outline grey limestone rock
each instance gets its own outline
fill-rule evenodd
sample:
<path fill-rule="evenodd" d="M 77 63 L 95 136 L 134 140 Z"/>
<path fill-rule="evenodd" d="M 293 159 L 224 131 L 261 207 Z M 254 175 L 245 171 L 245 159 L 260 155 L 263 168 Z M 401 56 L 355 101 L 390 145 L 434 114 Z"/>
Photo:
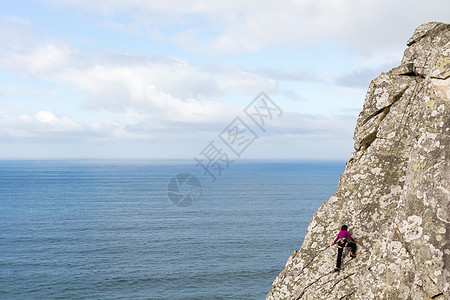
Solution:
<path fill-rule="evenodd" d="M 354 135 L 355 149 L 347 162 L 345 171 L 341 176 L 337 192 L 320 207 L 311 220 L 301 249 L 292 253 L 283 270 L 274 281 L 267 299 L 450 299 L 450 70 L 450 24 L 433 22 L 419 26 L 409 41 L 400 66 L 380 75 L 370 83 L 363 109 L 358 118 Z M 336 260 L 337 249 L 330 245 L 343 223 L 349 225 L 351 234 L 359 240 L 357 259 L 351 259 L 345 253 L 341 272 L 333 272 Z"/>

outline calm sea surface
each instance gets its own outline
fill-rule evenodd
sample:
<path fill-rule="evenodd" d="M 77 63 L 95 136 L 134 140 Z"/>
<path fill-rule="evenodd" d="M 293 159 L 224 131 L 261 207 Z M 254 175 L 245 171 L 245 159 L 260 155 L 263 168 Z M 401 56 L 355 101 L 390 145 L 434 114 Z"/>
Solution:
<path fill-rule="evenodd" d="M 264 299 L 277 275 L 282 269 L 291 252 L 300 247 L 310 219 L 315 211 L 336 191 L 339 178 L 346 163 L 257 162 L 236 161 L 214 183 L 189 161 L 0 161 L 0 299 Z M 177 207 L 169 200 L 167 192 L 169 179 L 181 172 L 192 172 L 202 183 L 202 196 L 193 207 Z"/>

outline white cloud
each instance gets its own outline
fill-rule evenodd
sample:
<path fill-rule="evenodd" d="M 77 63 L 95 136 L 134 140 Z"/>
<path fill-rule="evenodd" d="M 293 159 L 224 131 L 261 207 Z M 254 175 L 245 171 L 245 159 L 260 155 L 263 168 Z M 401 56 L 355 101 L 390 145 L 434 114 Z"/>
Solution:
<path fill-rule="evenodd" d="M 0 111 L 0 141 L 7 142 L 18 139 L 57 143 L 68 140 L 74 144 L 96 145 L 103 151 L 112 145 L 92 142 L 107 141 L 125 149 L 130 141 L 138 143 L 150 141 L 155 153 L 172 153 L 179 156 L 177 148 L 181 144 L 199 151 L 191 140 L 200 141 L 201 146 L 213 138 L 242 110 L 231 95 L 245 96 L 248 102 L 261 90 L 293 100 L 308 104 L 307 92 L 297 89 L 296 82 L 312 81 L 321 83 L 321 87 L 336 84 L 362 88 L 377 74 L 380 66 L 399 61 L 406 42 L 415 27 L 421 23 L 434 20 L 444 20 L 450 10 L 449 1 L 386 1 L 364 0 L 308 1 L 304 0 L 268 1 L 212 1 L 202 0 L 186 1 L 98 0 L 40 0 L 52 4 L 56 11 L 69 7 L 94 12 L 98 25 L 138 37 L 148 34 L 161 52 L 168 45 L 182 46 L 173 53 L 183 53 L 187 49 L 202 54 L 207 53 L 210 61 L 218 54 L 223 62 L 229 57 L 235 63 L 246 58 L 233 55 L 263 50 L 249 65 L 241 68 L 221 65 L 197 66 L 188 60 L 164 55 L 146 55 L 111 52 L 83 53 L 62 40 L 47 37 L 27 21 L 16 17 L 3 17 L 0 22 L 0 67 L 15 71 L 20 76 L 54 83 L 49 89 L 57 88 L 58 98 L 49 99 L 39 108 L 39 102 L 47 95 L 34 86 L 22 86 L 17 81 L 1 92 L 0 97 L 10 105 L 25 105 L 24 112 L 17 108 L 12 112 Z M 293 149 L 283 149 L 295 156 L 298 147 L 306 142 L 309 153 L 334 153 L 330 141 L 345 141 L 350 147 L 354 121 L 351 117 L 299 115 L 286 113 L 280 122 L 274 125 L 263 141 L 264 145 L 291 145 Z M 270 60 L 272 55 L 286 55 L 292 51 L 314 49 L 323 44 L 332 46 L 327 48 L 354 54 L 358 63 L 346 57 L 352 65 L 338 78 L 330 72 L 337 64 L 324 71 L 297 68 L 303 62 L 293 62 L 290 68 L 274 67 L 273 61 L 289 60 L 285 57 L 269 62 L 265 68 L 264 61 L 251 68 L 258 56 Z M 99 122 L 79 121 L 76 116 L 87 109 L 90 116 L 101 116 Z M 77 114 L 70 111 L 77 103 L 64 104 L 64 96 L 69 94 L 68 101 L 79 101 Z M 26 103 L 13 103 L 14 99 L 27 98 Z M 324 106 L 328 104 L 318 96 L 315 100 Z M 80 38 L 68 33 L 66 38 Z M 342 58 L 343 54 L 338 52 L 336 59 Z"/>
<path fill-rule="evenodd" d="M 0 141 L 5 150 L 2 157 L 29 157 L 32 152 L 38 157 L 87 157 L 101 153 L 115 157 L 132 157 L 136 146 L 150 151 L 138 150 L 140 154 L 152 158 L 171 154 L 180 157 L 197 154 L 196 142 L 204 143 L 218 134 L 228 122 L 242 110 L 219 100 L 225 95 L 238 92 L 247 96 L 249 101 L 261 90 L 271 91 L 277 87 L 275 82 L 260 75 L 235 68 L 215 66 L 201 69 L 182 59 L 166 56 L 113 53 L 83 53 L 70 47 L 62 41 L 48 38 L 39 33 L 28 21 L 14 17 L 3 17 L 0 23 L 0 67 L 34 80 L 57 83 L 58 98 L 46 101 L 42 109 L 39 102 L 56 91 L 44 92 L 34 86 L 21 85 L 18 81 L 5 89 L 5 99 L 9 99 L 11 106 L 1 105 L 0 110 Z M 100 121 L 78 121 L 70 109 L 77 106 L 73 101 L 79 101 L 79 105 L 90 110 L 92 114 L 103 115 Z M 86 96 L 85 100 L 70 98 L 71 104 L 65 107 L 64 93 L 71 94 L 74 88 L 78 98 L 81 90 Z M 28 99 L 34 104 L 13 103 L 15 97 Z M 112 149 L 122 149 L 116 155 Z M 127 145 L 132 147 L 127 155 Z M 188 147 L 195 149 L 188 153 Z"/>
<path fill-rule="evenodd" d="M 2 115 L 0 122 L 1 126 L 5 132 L 11 136 L 18 137 L 29 137 L 34 136 L 38 133 L 44 131 L 42 130 L 48 131 L 48 129 L 54 132 L 55 127 L 49 126 L 50 124 L 43 122 L 42 115 L 43 112 L 39 112 L 34 115 L 23 114 L 19 116 L 6 115 Z M 63 131 L 67 131 L 67 128 L 59 127 L 59 130 Z M 41 114 L 40 118 L 38 115 Z M 54 123 L 59 123 L 58 121 Z M 64 121 L 61 123 L 65 123 Z"/>
<path fill-rule="evenodd" d="M 42 38 L 27 21 L 16 18 L 3 18 L 0 28 L 0 66 L 28 74 L 45 80 L 62 83 L 86 92 L 88 97 L 84 103 L 85 108 L 118 113 L 126 113 L 143 118 L 152 117 L 162 122 L 180 122 L 195 123 L 216 122 L 235 115 L 238 109 L 223 103 L 205 100 L 209 98 L 222 96 L 232 92 L 240 92 L 252 97 L 261 90 L 270 91 L 276 88 L 275 82 L 257 74 L 243 71 L 236 68 L 213 68 L 212 70 L 202 69 L 190 65 L 187 61 L 172 57 L 162 56 L 147 56 L 135 54 L 108 53 L 86 54 L 72 49 L 60 41 Z M 14 34 L 15 39 L 7 39 Z"/>
<path fill-rule="evenodd" d="M 7 114 L 3 112 L 0 116 L 0 126 L 3 132 L 12 138 L 40 138 L 56 140 L 62 139 L 66 140 L 71 138 L 75 135 L 84 134 L 88 136 L 99 135 L 105 136 L 108 135 L 106 128 L 100 128 L 97 123 L 84 124 L 76 122 L 66 115 L 57 115 L 50 111 L 45 111 L 41 110 L 33 114 Z"/>
<path fill-rule="evenodd" d="M 67 66 L 72 54 L 70 48 L 60 41 L 53 39 L 51 40 L 44 37 L 26 20 L 16 17 L 2 17 L 0 24 L 0 66 L 12 69 L 24 71 L 31 74 L 41 74 L 59 70 Z"/>
<path fill-rule="evenodd" d="M 426 3 L 418 0 L 402 0 L 398 1 L 382 0 L 345 0 L 327 1 L 323 0 L 277 1 L 263 0 L 256 2 L 250 0 L 234 1 L 211 1 L 207 0 L 187 1 L 172 0 L 166 1 L 112 0 L 95 1 L 81 0 L 45 0 L 59 7 L 67 5 L 99 13 L 110 19 L 125 12 L 133 12 L 135 18 L 129 23 L 116 24 L 122 31 L 124 27 L 132 27 L 134 32 L 140 27 L 142 32 L 149 32 L 148 16 L 157 16 L 158 20 L 166 20 L 159 25 L 159 31 L 174 25 L 183 24 L 182 29 L 169 34 L 169 39 L 194 51 L 212 53 L 250 52 L 280 46 L 308 46 L 323 43 L 332 43 L 340 45 L 356 53 L 363 59 L 382 63 L 398 61 L 405 44 L 415 27 L 429 21 L 447 21 L 450 2 L 445 0 L 433 0 Z M 158 27 L 153 22 L 151 28 Z"/>
<path fill-rule="evenodd" d="M 273 90 L 276 86 L 275 82 L 258 75 L 235 70 L 219 73 L 212 73 L 190 66 L 187 62 L 172 58 L 165 58 L 163 62 L 146 57 L 140 57 L 126 56 L 100 62 L 94 62 L 87 68 L 74 68 L 60 74 L 59 80 L 70 83 L 89 92 L 89 97 L 85 104 L 89 109 L 117 112 L 125 112 L 162 118 L 173 121 L 198 122 L 209 122 L 236 114 L 236 108 L 230 107 L 224 103 L 205 100 L 211 97 L 223 96 L 228 93 L 238 91 L 251 95 L 260 90 Z"/>

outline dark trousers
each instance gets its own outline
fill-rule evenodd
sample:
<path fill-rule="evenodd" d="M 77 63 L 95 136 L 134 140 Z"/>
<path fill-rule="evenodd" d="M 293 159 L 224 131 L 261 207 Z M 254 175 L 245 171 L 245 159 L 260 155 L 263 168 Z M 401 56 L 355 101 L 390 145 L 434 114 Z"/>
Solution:
<path fill-rule="evenodd" d="M 350 242 L 340 245 L 338 243 L 338 253 L 336 265 L 336 268 L 340 268 L 341 266 L 341 262 L 343 251 L 345 247 L 351 247 L 351 253 L 355 254 L 356 252 L 356 243 L 352 242 Z"/>

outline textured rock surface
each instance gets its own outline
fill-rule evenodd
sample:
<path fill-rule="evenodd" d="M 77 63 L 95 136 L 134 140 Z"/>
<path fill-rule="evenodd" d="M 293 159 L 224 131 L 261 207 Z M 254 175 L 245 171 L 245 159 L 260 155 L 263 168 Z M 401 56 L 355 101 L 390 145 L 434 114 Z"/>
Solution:
<path fill-rule="evenodd" d="M 341 177 L 337 191 L 313 216 L 300 251 L 294 251 L 288 260 L 284 269 L 275 280 L 266 299 L 450 299 L 450 114 L 450 24 L 432 22 L 419 26 L 408 43 L 400 66 L 379 76 L 370 83 L 363 109 L 358 118 L 354 136 L 356 150 L 351 156 Z M 334 273 L 337 249 L 330 245 L 343 223 L 349 225 L 351 234 L 359 240 L 358 258 L 352 260 L 346 254 L 341 272 Z"/>

